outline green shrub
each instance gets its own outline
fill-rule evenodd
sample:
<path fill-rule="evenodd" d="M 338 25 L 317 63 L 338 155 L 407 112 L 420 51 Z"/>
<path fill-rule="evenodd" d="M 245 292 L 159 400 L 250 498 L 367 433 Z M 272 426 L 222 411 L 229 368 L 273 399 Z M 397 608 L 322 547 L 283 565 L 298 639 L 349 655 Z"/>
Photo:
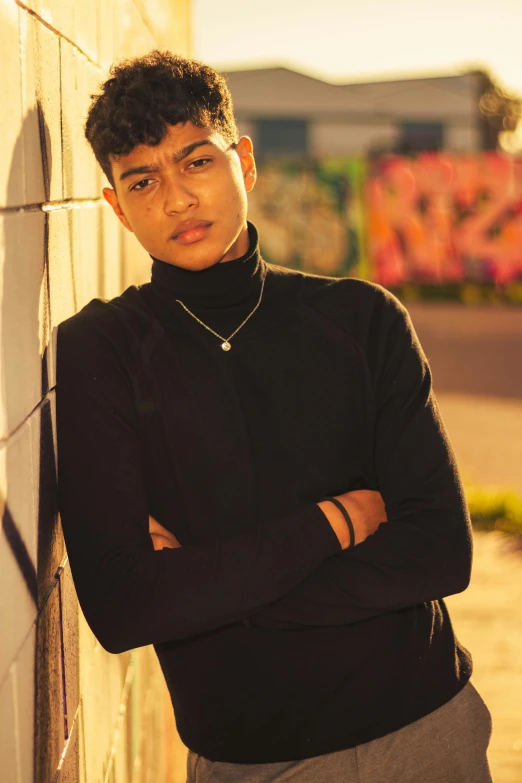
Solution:
<path fill-rule="evenodd" d="M 468 486 L 464 488 L 473 525 L 478 529 L 487 530 L 499 530 L 503 532 L 522 536 L 522 499 L 515 491 L 502 488 L 484 488 Z"/>

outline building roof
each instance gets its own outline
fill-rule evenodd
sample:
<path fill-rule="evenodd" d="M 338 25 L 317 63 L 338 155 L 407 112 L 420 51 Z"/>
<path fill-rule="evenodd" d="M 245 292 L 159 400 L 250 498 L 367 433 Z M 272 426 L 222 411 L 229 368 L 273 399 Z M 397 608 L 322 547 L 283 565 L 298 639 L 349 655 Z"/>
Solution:
<path fill-rule="evenodd" d="M 441 114 L 455 118 L 464 118 L 476 113 L 477 101 L 476 75 L 472 72 L 454 75 L 349 84 L 332 84 L 285 67 L 256 68 L 224 71 L 231 92 L 238 117 L 254 116 L 261 117 L 297 117 L 307 119 L 327 118 L 336 119 L 366 119 L 370 116 L 374 117 L 420 120 L 440 119 Z"/>

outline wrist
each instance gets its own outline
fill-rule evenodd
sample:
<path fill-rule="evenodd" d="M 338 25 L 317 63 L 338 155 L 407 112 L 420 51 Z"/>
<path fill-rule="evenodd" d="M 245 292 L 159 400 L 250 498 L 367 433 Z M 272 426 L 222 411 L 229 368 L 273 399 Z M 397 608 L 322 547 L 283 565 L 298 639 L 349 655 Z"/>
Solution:
<path fill-rule="evenodd" d="M 342 513 L 331 501 L 324 500 L 317 503 L 327 518 L 332 528 L 336 534 L 342 549 L 347 549 L 350 544 L 350 533 L 346 522 Z"/>

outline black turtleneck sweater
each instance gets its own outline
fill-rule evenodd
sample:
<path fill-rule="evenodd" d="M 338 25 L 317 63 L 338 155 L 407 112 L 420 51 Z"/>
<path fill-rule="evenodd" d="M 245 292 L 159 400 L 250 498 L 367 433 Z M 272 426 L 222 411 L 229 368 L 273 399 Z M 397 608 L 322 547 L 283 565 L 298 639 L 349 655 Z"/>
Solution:
<path fill-rule="evenodd" d="M 465 590 L 470 575 L 471 545 L 469 517 L 456 464 L 433 394 L 430 369 L 405 308 L 382 286 L 356 279 L 310 275 L 266 263 L 260 255 L 256 227 L 249 222 L 250 250 L 242 257 L 196 273 L 153 259 L 151 281 L 109 301 L 94 299 L 59 327 L 57 362 L 57 422 L 60 513 L 79 603 L 94 634 L 110 653 L 153 643 L 170 691 L 180 735 L 186 746 L 212 760 L 258 763 L 299 759 L 348 748 L 390 733 L 440 707 L 465 685 L 471 674 L 470 654 L 456 641 L 442 596 Z M 389 520 L 360 545 L 344 551 L 317 502 L 325 496 L 362 488 L 381 491 Z M 148 531 L 149 513 L 177 536 L 182 548 L 154 551 Z M 254 307 L 265 280 L 261 306 L 232 339 L 230 352 L 175 301 L 179 299 L 212 329 L 227 338 Z"/>

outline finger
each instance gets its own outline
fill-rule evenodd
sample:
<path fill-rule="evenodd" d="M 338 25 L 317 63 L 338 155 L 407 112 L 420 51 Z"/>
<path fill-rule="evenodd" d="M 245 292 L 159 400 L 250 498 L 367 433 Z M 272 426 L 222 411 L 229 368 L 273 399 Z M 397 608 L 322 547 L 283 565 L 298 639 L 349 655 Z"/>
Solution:
<path fill-rule="evenodd" d="M 152 533 L 151 537 L 153 544 L 155 550 L 159 550 L 165 548 L 176 548 L 176 545 L 170 541 L 167 537 L 160 534 Z"/>

